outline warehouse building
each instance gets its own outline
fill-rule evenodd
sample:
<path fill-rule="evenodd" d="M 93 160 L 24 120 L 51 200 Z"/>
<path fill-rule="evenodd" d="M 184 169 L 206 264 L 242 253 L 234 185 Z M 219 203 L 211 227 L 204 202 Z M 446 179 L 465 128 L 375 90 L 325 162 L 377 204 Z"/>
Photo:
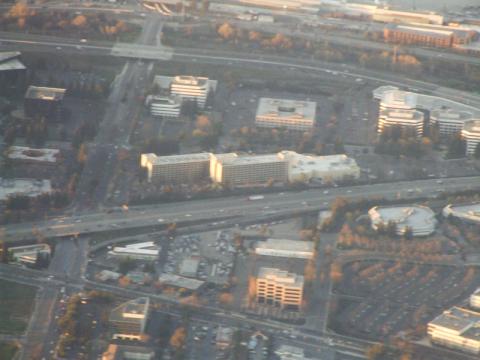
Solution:
<path fill-rule="evenodd" d="M 208 153 L 187 154 L 181 155 L 159 156 L 152 153 L 147 154 L 141 154 L 141 167 L 146 168 L 148 181 L 150 182 L 154 181 L 158 182 L 179 184 L 180 183 L 190 183 L 205 178 L 207 178 L 210 161 L 210 154 Z"/>
<path fill-rule="evenodd" d="M 260 241 L 256 243 L 255 250 L 255 254 L 260 255 L 278 257 L 294 258 L 305 259 L 309 259 L 313 258 L 314 254 L 314 243 L 309 241 L 290 240 L 284 239 L 271 239 L 271 238 L 264 241 Z"/>
<path fill-rule="evenodd" d="M 375 7 L 377 8 L 372 8 L 372 20 L 380 22 L 393 23 L 420 24 L 429 24 L 442 25 L 444 22 L 444 16 L 430 12 L 418 12 L 402 11 L 394 10 L 386 8 L 379 8 Z"/>
<path fill-rule="evenodd" d="M 460 307 L 452 307 L 428 323 L 427 332 L 429 337 L 433 343 L 475 354 L 480 354 L 480 313 Z"/>
<path fill-rule="evenodd" d="M 113 329 L 113 339 L 134 340 L 140 340 L 144 334 L 149 315 L 149 311 L 150 301 L 148 297 L 142 297 L 134 300 L 131 300 L 124 303 L 113 309 L 110 314 L 109 321 Z"/>
<path fill-rule="evenodd" d="M 198 290 L 203 286 L 205 282 L 200 280 L 194 279 L 189 278 L 173 274 L 164 273 L 159 276 L 158 282 L 163 285 L 170 286 L 178 288 L 182 288 L 193 291 Z"/>
<path fill-rule="evenodd" d="M 451 216 L 470 222 L 476 223 L 480 223 L 480 203 L 472 203 L 474 204 L 458 205 L 454 205 L 450 204 L 445 207 L 442 212 L 443 216 L 447 218 Z"/>
<path fill-rule="evenodd" d="M 290 183 L 299 182 L 320 181 L 324 182 L 339 181 L 350 179 L 359 179 L 361 171 L 359 167 L 354 159 L 350 158 L 343 154 L 324 156 L 318 156 L 301 154 L 291 151 L 281 151 L 278 156 L 287 160 L 289 165 L 288 172 L 288 179 Z"/>
<path fill-rule="evenodd" d="M 400 236 L 405 234 L 409 228 L 414 236 L 427 236 L 433 233 L 435 230 L 437 222 L 435 218 L 435 213 L 428 207 L 416 205 L 418 206 L 400 207 L 373 207 L 368 212 L 370 219 L 372 228 L 377 231 L 381 226 L 386 227 L 392 222 L 396 224 L 396 233 Z"/>
<path fill-rule="evenodd" d="M 256 281 L 256 298 L 258 303 L 270 305 L 284 309 L 298 310 L 302 307 L 303 295 L 304 277 L 302 276 L 278 269 L 274 268 L 261 267 L 258 273 Z"/>
<path fill-rule="evenodd" d="M 306 131 L 311 129 L 315 126 L 316 118 L 316 103 L 309 101 L 288 100 L 282 99 L 260 98 L 255 119 L 255 125 L 259 127 L 276 128 L 284 128 L 294 130 Z"/>
<path fill-rule="evenodd" d="M 266 155 L 250 155 L 240 156 L 233 154 L 221 154 L 217 155 L 211 154 L 210 170 L 210 174 L 212 181 L 226 185 L 233 186 L 250 185 L 263 184 L 269 181 L 283 183 L 287 183 L 288 179 L 288 165 L 287 161 L 276 154 Z"/>
<path fill-rule="evenodd" d="M 470 156 L 474 154 L 477 147 L 480 143 L 480 120 L 472 120 L 466 122 L 462 131 L 461 134 L 466 143 L 466 156 Z"/>
<path fill-rule="evenodd" d="M 26 116 L 31 117 L 45 117 L 47 121 L 60 121 L 62 118 L 62 112 L 63 102 L 66 91 L 65 89 L 45 87 L 29 86 L 26 92 L 24 102 L 24 111 Z"/>

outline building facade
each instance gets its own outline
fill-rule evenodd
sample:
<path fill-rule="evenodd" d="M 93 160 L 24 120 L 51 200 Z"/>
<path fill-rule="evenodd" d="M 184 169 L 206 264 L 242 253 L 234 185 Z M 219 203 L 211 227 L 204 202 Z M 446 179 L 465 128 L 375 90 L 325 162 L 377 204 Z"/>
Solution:
<path fill-rule="evenodd" d="M 149 307 L 150 299 L 147 297 L 142 297 L 124 303 L 113 309 L 110 315 L 109 321 L 113 331 L 113 339 L 134 340 L 140 340 L 144 334 L 150 311 Z"/>
<path fill-rule="evenodd" d="M 302 306 L 303 296 L 304 277 L 296 274 L 274 268 L 261 267 L 256 280 L 256 298 L 258 303 L 270 305 L 284 309 L 300 310 Z"/>
<path fill-rule="evenodd" d="M 274 128 L 284 128 L 292 130 L 306 131 L 311 129 L 315 126 L 316 118 L 316 102 L 304 101 L 264 98 L 260 98 L 255 119 L 255 125 L 259 127 Z"/>
<path fill-rule="evenodd" d="M 32 118 L 35 117 L 45 117 L 47 121 L 60 121 L 62 118 L 62 111 L 63 101 L 66 91 L 66 89 L 33 86 L 29 86 L 26 92 L 24 100 L 24 109 L 25 115 Z"/>
<path fill-rule="evenodd" d="M 150 153 L 148 154 L 141 154 L 141 166 L 147 170 L 147 177 L 149 182 L 173 183 L 176 184 L 191 183 L 208 177 L 208 172 L 210 161 L 210 157 L 209 153 L 202 153 L 166 156 L 160 156 Z"/>
<path fill-rule="evenodd" d="M 181 111 L 182 102 L 180 97 L 172 96 L 149 96 L 147 99 L 147 104 L 149 104 L 150 112 L 152 116 L 170 119 L 175 119 L 179 118 Z"/>
<path fill-rule="evenodd" d="M 393 127 L 397 126 L 405 129 L 409 129 L 414 134 L 418 137 L 422 137 L 424 130 L 424 114 L 420 111 L 416 110 L 396 109 L 385 109 L 380 111 L 377 129 L 378 133 L 382 134 L 386 128 Z"/>
<path fill-rule="evenodd" d="M 209 92 L 213 90 L 210 85 L 211 85 L 209 79 L 205 77 L 185 76 L 177 76 L 173 78 L 170 87 L 170 91 L 172 95 L 178 96 L 184 100 L 196 101 L 198 105 L 202 108 L 205 106 Z"/>
<path fill-rule="evenodd" d="M 474 154 L 477 147 L 480 143 L 480 120 L 472 120 L 466 122 L 462 131 L 462 136 L 466 143 L 466 155 L 469 156 Z"/>
<path fill-rule="evenodd" d="M 430 112 L 430 124 L 433 126 L 437 126 L 440 135 L 448 136 L 460 133 L 463 129 L 465 123 L 473 119 L 473 116 L 471 112 L 463 111 L 457 111 L 450 109 L 435 109 Z"/>

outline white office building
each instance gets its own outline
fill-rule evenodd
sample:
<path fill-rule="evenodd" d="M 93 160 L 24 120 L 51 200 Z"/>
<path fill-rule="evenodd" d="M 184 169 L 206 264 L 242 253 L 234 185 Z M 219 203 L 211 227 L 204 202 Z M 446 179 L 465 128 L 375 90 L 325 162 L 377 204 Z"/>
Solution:
<path fill-rule="evenodd" d="M 427 332 L 430 339 L 434 343 L 448 347 L 457 349 L 475 354 L 480 354 L 480 313 L 478 312 L 459 307 L 452 307 L 428 323 Z"/>
<path fill-rule="evenodd" d="M 381 134 L 386 128 L 395 126 L 407 129 L 411 129 L 412 133 L 416 134 L 417 137 L 422 137 L 424 130 L 424 114 L 420 111 L 412 109 L 393 109 L 388 108 L 381 110 L 379 115 L 377 131 Z"/>
<path fill-rule="evenodd" d="M 151 95 L 147 97 L 147 105 L 149 106 L 151 115 L 158 117 L 170 119 L 175 119 L 179 118 L 181 111 L 182 101 L 180 97 L 176 96 L 153 96 Z"/>
<path fill-rule="evenodd" d="M 470 222 L 476 223 L 480 223 L 480 203 L 472 203 L 474 204 L 456 205 L 450 204 L 445 207 L 442 212 L 443 216 L 447 218 L 447 217 L 451 216 Z"/>
<path fill-rule="evenodd" d="M 210 153 L 203 153 L 163 156 L 158 156 L 152 153 L 141 154 L 141 167 L 146 168 L 148 180 L 150 182 L 154 181 L 158 182 L 179 184 L 193 182 L 200 179 L 208 177 L 208 172 L 210 160 Z"/>
<path fill-rule="evenodd" d="M 117 246 L 107 253 L 110 257 L 121 258 L 129 258 L 133 259 L 142 260 L 154 261 L 158 259 L 160 248 L 152 241 L 148 241 L 150 242 L 146 242 L 131 244 L 124 246 Z"/>
<path fill-rule="evenodd" d="M 466 122 L 462 131 L 462 136 L 466 143 L 466 155 L 468 156 L 473 155 L 477 147 L 480 142 L 480 120 L 472 120 Z"/>
<path fill-rule="evenodd" d="M 211 154 L 210 169 L 210 178 L 215 182 L 232 186 L 250 185 L 261 184 L 271 181 L 285 183 L 288 181 L 288 165 L 287 161 L 276 154 L 266 155 L 251 155 L 239 156 L 233 153 L 228 154 L 219 154 L 217 155 Z"/>
<path fill-rule="evenodd" d="M 466 111 L 457 111 L 449 108 L 447 109 L 435 109 L 430 112 L 430 124 L 438 126 L 439 133 L 442 135 L 453 135 L 461 132 L 463 129 L 466 122 L 473 119 L 473 113 Z"/>
<path fill-rule="evenodd" d="M 477 310 L 480 310 L 480 288 L 479 288 L 470 296 L 469 301 L 469 303 L 471 307 Z"/>
<path fill-rule="evenodd" d="M 287 160 L 289 164 L 288 175 L 289 182 L 308 182 L 313 180 L 326 182 L 333 181 L 340 181 L 348 179 L 359 179 L 361 171 L 355 160 L 343 154 L 336 155 L 322 156 L 299 154 L 292 151 L 281 151 L 278 156 Z"/>
<path fill-rule="evenodd" d="M 50 245 L 46 244 L 35 244 L 31 245 L 12 247 L 8 247 L 8 251 L 13 259 L 15 261 L 23 264 L 32 265 L 36 263 L 39 255 L 43 255 L 49 257 L 51 253 Z"/>
<path fill-rule="evenodd" d="M 291 240 L 283 239 L 271 239 L 271 238 L 264 241 L 260 241 L 256 243 L 255 250 L 255 254 L 260 255 L 266 256 L 281 257 L 290 258 L 309 259 L 313 258 L 314 254 L 314 243 L 310 241 Z"/>
<path fill-rule="evenodd" d="M 316 118 L 316 102 L 305 101 L 265 98 L 260 98 L 255 119 L 255 125 L 259 127 L 276 128 L 284 128 L 294 130 L 306 131 L 311 129 L 315 126 Z"/>
<path fill-rule="evenodd" d="M 377 206 L 370 209 L 368 212 L 370 219 L 372 228 L 377 231 L 382 226 L 386 227 L 391 222 L 396 223 L 396 231 L 397 235 L 404 235 L 408 228 L 412 231 L 413 236 L 427 236 L 433 233 L 435 230 L 437 222 L 435 218 L 435 213 L 428 207 L 416 205 L 418 206 L 400 207 L 381 207 Z"/>
<path fill-rule="evenodd" d="M 303 295 L 304 277 L 293 273 L 274 268 L 262 267 L 259 271 L 256 282 L 256 298 L 258 303 L 271 305 L 285 309 L 293 309 L 297 310 L 302 307 Z"/>

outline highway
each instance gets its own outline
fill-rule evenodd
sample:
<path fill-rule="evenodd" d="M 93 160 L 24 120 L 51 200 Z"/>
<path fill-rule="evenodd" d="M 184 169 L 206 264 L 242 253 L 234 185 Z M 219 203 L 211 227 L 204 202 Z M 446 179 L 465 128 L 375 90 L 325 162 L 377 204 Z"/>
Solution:
<path fill-rule="evenodd" d="M 303 191 L 266 194 L 264 200 L 249 201 L 246 196 L 225 197 L 201 200 L 159 204 L 148 206 L 130 207 L 129 211 L 119 211 L 111 213 L 94 211 L 77 212 L 69 216 L 34 222 L 8 225 L 1 227 L 7 241 L 12 241 L 31 238 L 33 228 L 40 232 L 44 237 L 53 237 L 95 232 L 125 229 L 187 221 L 201 220 L 212 223 L 226 217 L 241 219 L 253 214 L 260 216 L 277 215 L 302 210 L 327 208 L 336 197 L 340 196 L 350 199 L 358 199 L 366 197 L 383 197 L 389 199 L 401 198 L 407 200 L 414 197 L 437 197 L 442 191 L 452 192 L 480 188 L 480 177 L 466 177 L 409 181 L 322 189 L 312 189 Z"/>

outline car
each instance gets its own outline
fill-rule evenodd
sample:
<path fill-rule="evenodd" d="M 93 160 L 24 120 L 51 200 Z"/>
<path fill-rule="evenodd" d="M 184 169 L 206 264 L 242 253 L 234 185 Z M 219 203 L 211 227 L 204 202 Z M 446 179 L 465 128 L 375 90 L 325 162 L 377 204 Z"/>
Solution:
<path fill-rule="evenodd" d="M 56 47 L 57 50 L 61 50 L 63 48 L 59 46 Z"/>
<path fill-rule="evenodd" d="M 83 38 L 79 41 L 82 43 L 86 43 L 87 41 L 87 40 Z"/>
<path fill-rule="evenodd" d="M 329 192 L 330 191 L 327 190 L 323 191 L 323 194 L 329 194 Z"/>

